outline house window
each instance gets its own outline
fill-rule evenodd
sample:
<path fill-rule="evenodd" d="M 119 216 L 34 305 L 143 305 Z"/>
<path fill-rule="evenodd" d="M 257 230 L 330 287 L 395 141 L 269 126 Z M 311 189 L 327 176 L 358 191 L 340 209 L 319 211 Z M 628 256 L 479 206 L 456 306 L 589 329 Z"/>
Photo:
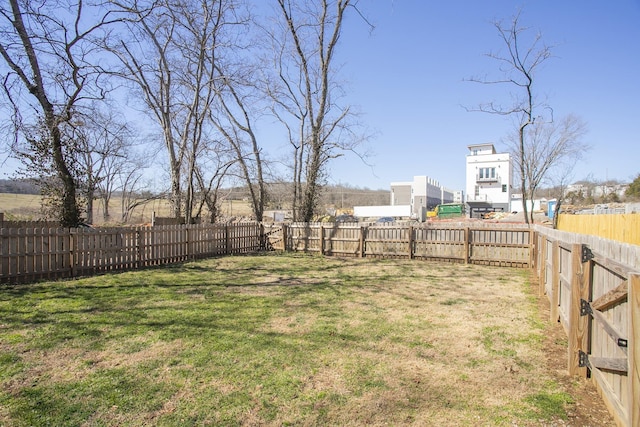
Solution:
<path fill-rule="evenodd" d="M 505 193 L 507 192 L 507 186 L 508 185 L 504 184 L 502 186 L 502 192 Z"/>
<path fill-rule="evenodd" d="M 480 187 L 476 185 L 475 188 L 475 193 L 474 191 L 475 197 L 479 197 L 480 193 Z"/>
<path fill-rule="evenodd" d="M 481 179 L 495 179 L 496 177 L 496 169 L 497 168 L 494 167 L 490 168 L 480 168 L 478 178 Z"/>

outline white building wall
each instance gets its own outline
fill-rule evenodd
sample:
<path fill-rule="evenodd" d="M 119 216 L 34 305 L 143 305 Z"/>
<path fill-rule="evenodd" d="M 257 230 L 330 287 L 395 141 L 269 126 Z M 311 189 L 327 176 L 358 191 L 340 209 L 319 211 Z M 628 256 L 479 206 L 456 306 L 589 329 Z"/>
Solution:
<path fill-rule="evenodd" d="M 406 218 L 411 217 L 411 205 L 396 205 L 394 206 L 354 206 L 354 216 L 361 218 L 385 217 Z"/>
<path fill-rule="evenodd" d="M 505 207 L 507 211 L 511 200 L 512 182 L 512 162 L 508 153 L 496 153 L 492 144 L 469 145 L 470 152 L 466 160 L 466 202 L 485 202 L 493 206 Z"/>
<path fill-rule="evenodd" d="M 411 197 L 413 182 L 391 182 L 390 203 L 392 205 L 409 205 L 411 202 Z"/>

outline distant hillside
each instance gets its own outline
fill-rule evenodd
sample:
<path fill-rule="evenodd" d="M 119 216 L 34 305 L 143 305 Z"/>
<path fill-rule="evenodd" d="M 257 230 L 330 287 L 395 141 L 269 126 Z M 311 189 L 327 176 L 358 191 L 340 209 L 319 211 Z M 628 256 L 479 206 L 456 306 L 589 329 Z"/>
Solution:
<path fill-rule="evenodd" d="M 23 194 L 30 194 L 35 195 L 40 194 L 39 187 L 31 180 L 26 179 L 18 180 L 10 180 L 0 179 L 0 193 Z"/>

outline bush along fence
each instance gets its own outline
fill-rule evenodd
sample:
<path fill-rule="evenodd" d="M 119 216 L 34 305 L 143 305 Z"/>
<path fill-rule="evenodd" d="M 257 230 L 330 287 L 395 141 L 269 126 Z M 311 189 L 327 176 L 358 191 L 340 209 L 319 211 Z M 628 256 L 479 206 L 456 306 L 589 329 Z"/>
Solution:
<path fill-rule="evenodd" d="M 181 262 L 199 258 L 246 253 L 257 251 L 264 247 L 262 238 L 263 233 L 260 225 L 255 223 L 241 224 L 215 224 L 122 228 L 79 229 L 59 228 L 0 228 L 0 283 L 24 283 L 44 279 L 55 279 L 90 275 L 113 271 L 128 270 Z"/>
<path fill-rule="evenodd" d="M 535 246 L 535 268 L 539 281 L 540 294 L 546 296 L 550 303 L 550 322 L 560 322 L 568 337 L 568 348 L 567 367 L 570 374 L 590 377 L 619 426 L 640 426 L 640 246 L 624 244 L 604 239 L 537 227 Z"/>

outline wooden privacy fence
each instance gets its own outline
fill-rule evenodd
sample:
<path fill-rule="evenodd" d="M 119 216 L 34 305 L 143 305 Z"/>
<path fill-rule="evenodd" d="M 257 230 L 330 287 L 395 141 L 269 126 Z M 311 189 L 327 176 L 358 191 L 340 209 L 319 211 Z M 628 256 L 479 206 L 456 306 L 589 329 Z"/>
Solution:
<path fill-rule="evenodd" d="M 525 226 L 494 224 L 487 226 L 470 226 L 459 223 L 433 224 L 429 223 L 416 226 L 388 225 L 361 226 L 357 224 L 294 223 L 265 226 L 266 240 L 271 247 L 282 250 L 314 252 L 327 255 L 368 257 L 435 259 L 467 263 L 515 267 L 532 267 L 532 240 L 533 231 Z"/>
<path fill-rule="evenodd" d="M 561 323 L 568 337 L 568 373 L 591 377 L 603 399 L 619 425 L 628 426 L 640 426 L 640 270 L 638 262 L 640 258 L 640 246 L 627 245 L 591 236 L 584 236 L 536 226 L 536 270 L 538 275 L 541 295 L 545 293 L 550 302 L 550 321 Z"/>
<path fill-rule="evenodd" d="M 325 255 L 429 259 L 500 266 L 533 268 L 538 277 L 540 293 L 550 300 L 550 321 L 561 323 L 568 336 L 568 369 L 571 374 L 590 375 L 617 423 L 623 426 L 640 426 L 640 247 L 538 226 L 531 228 L 522 225 L 471 223 L 422 224 L 418 226 L 386 225 L 363 226 L 355 224 L 282 224 L 266 225 L 250 224 L 211 224 L 132 228 L 88 229 L 38 228 L 0 229 L 0 282 L 14 283 L 91 274 L 174 263 L 205 257 L 253 252 L 263 249 L 316 252 Z"/>
<path fill-rule="evenodd" d="M 582 215 L 560 214 L 558 218 L 558 229 L 564 231 L 581 234 L 597 236 L 603 238 L 636 245 L 640 245 L 640 214 L 634 213 L 628 214 L 610 214 L 588 215 Z"/>
<path fill-rule="evenodd" d="M 261 226 L 256 223 L 242 224 L 213 224 L 125 228 L 76 229 L 60 228 L 42 228 L 0 229 L 0 282 L 21 283 L 44 279 L 82 276 L 110 271 L 126 270 L 186 261 L 191 259 L 256 251 L 263 247 Z"/>

